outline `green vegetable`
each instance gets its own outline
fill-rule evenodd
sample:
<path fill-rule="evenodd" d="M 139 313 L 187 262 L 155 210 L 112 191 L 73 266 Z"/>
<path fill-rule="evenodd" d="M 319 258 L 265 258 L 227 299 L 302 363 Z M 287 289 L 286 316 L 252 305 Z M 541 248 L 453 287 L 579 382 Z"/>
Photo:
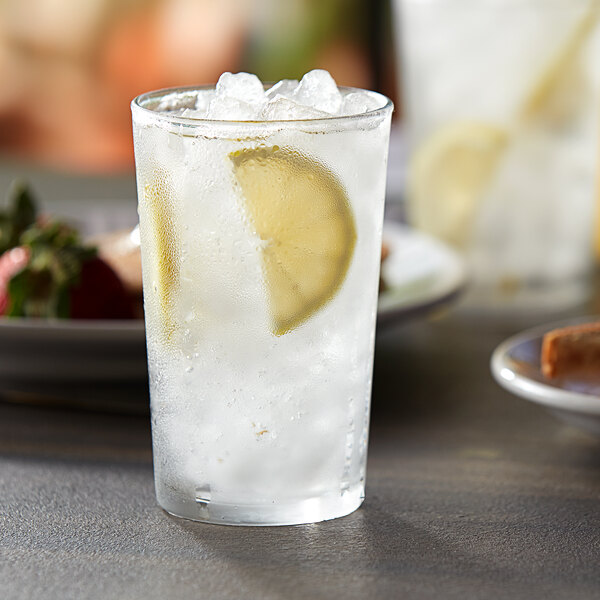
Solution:
<path fill-rule="evenodd" d="M 7 316 L 55 318 L 65 318 L 69 316 L 69 291 L 79 280 L 83 264 L 97 255 L 96 248 L 83 245 L 77 231 L 68 225 L 48 219 L 36 218 L 37 210 L 32 196 L 27 186 L 21 184 L 13 187 L 7 210 L 0 214 L 0 253 L 17 246 L 25 248 L 30 255 L 26 266 L 12 277 L 8 284 L 8 291 L 10 302 L 7 312 Z"/>
<path fill-rule="evenodd" d="M 25 230 L 35 222 L 36 216 L 36 209 L 34 201 L 27 185 L 22 182 L 18 182 L 14 184 L 9 192 L 8 203 L 8 207 L 4 212 L 0 212 L 0 255 L 7 250 L 19 245 L 20 236 Z"/>

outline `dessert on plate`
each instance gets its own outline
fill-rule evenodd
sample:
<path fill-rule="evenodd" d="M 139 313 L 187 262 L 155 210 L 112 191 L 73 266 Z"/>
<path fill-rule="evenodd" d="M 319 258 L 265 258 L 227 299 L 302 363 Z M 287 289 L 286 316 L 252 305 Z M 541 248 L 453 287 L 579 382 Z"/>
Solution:
<path fill-rule="evenodd" d="M 541 368 L 544 375 L 551 378 L 575 374 L 596 377 L 600 380 L 600 321 L 598 321 L 556 329 L 546 333 L 543 339 L 541 357 Z"/>

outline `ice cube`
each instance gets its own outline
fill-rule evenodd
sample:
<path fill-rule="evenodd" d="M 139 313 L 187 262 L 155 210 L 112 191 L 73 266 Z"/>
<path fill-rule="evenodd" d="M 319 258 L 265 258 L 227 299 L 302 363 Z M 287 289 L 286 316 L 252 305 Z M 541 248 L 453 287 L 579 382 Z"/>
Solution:
<path fill-rule="evenodd" d="M 289 99 L 293 98 L 293 96 L 299 84 L 298 80 L 283 79 L 277 83 L 272 86 L 266 93 L 268 99 L 275 99 L 278 95 Z"/>
<path fill-rule="evenodd" d="M 206 115 L 206 119 L 236 121 L 246 121 L 257 120 L 261 110 L 254 105 L 232 97 L 217 97 L 211 99 Z"/>
<path fill-rule="evenodd" d="M 339 113 L 342 103 L 342 97 L 332 76 L 325 70 L 316 69 L 305 74 L 301 80 L 294 94 L 293 99 L 298 103 L 335 115 Z"/>
<path fill-rule="evenodd" d="M 179 116 L 186 118 L 195 119 L 206 119 L 207 109 L 199 110 L 188 108 L 182 110 Z"/>
<path fill-rule="evenodd" d="M 215 94 L 214 90 L 200 90 L 197 95 L 195 106 L 196 111 L 207 113 L 211 100 L 214 98 Z"/>
<path fill-rule="evenodd" d="M 330 117 L 330 114 L 302 104 L 299 104 L 290 99 L 283 96 L 277 96 L 267 103 L 262 110 L 260 117 L 265 120 L 297 120 L 323 118 Z"/>
<path fill-rule="evenodd" d="M 371 95 L 363 92 L 351 92 L 344 96 L 341 110 L 341 114 L 348 115 L 361 114 L 365 112 L 381 108 L 381 102 Z"/>
<path fill-rule="evenodd" d="M 160 101 L 155 109 L 158 111 L 172 111 L 181 110 L 187 108 L 193 108 L 196 102 L 197 91 L 182 92 L 173 92 L 164 96 Z"/>
<path fill-rule="evenodd" d="M 221 98 L 231 98 L 239 100 L 248 104 L 258 104 L 262 105 L 265 101 L 266 97 L 263 85 L 259 78 L 255 75 L 243 72 L 233 74 L 230 72 L 225 72 L 220 77 L 216 86 L 216 95 Z"/>

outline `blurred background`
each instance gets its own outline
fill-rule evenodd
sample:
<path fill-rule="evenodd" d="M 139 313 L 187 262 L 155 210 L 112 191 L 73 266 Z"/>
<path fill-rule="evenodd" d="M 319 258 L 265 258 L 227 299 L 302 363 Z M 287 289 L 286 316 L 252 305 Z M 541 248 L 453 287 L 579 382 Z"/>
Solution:
<path fill-rule="evenodd" d="M 0 91 L 0 150 L 3 176 L 0 183 L 18 173 L 37 171 L 49 187 L 48 193 L 57 194 L 56 181 L 68 174 L 77 185 L 63 193 L 98 196 L 135 195 L 133 183 L 115 186 L 115 174 L 132 182 L 134 170 L 129 102 L 141 92 L 164 87 L 214 83 L 223 71 L 250 71 L 266 81 L 300 77 L 311 68 L 327 68 L 340 84 L 375 89 L 396 97 L 392 45 L 391 6 L 387 0 L 162 0 L 3 0 L 0 4 L 0 76 L 4 84 Z M 113 176 L 105 191 L 97 187 L 107 174 Z"/>
<path fill-rule="evenodd" d="M 592 93 L 572 84 L 572 75 L 580 72 L 578 46 L 588 47 L 590 70 L 598 73 L 599 26 L 597 20 L 598 0 L 559 1 L 552 3 L 575 22 L 559 17 L 552 27 L 543 19 L 553 14 L 541 0 L 518 3 L 532 30 L 521 37 L 525 48 L 512 47 L 508 53 L 502 31 L 511 31 L 521 12 L 510 13 L 504 30 L 496 23 L 504 2 L 406 2 L 387 0 L 82 0 L 1 0 L 0 5 L 0 75 L 4 84 L 0 90 L 0 195 L 16 177 L 29 181 L 46 209 L 82 222 L 83 233 L 129 226 L 137 222 L 130 103 L 141 92 L 166 87 L 214 83 L 223 71 L 256 73 L 264 82 L 297 77 L 314 68 L 328 69 L 339 84 L 374 89 L 392 98 L 396 108 L 389 163 L 388 199 L 400 200 L 411 177 L 407 171 L 411 120 L 442 130 L 437 143 L 421 144 L 438 151 L 428 153 L 429 172 L 422 177 L 425 196 L 443 227 L 465 211 L 448 200 L 479 206 L 484 204 L 470 181 L 454 181 L 468 172 L 479 172 L 489 162 L 469 127 L 444 137 L 446 126 L 465 119 L 495 122 L 497 115 L 481 114 L 477 103 L 488 95 L 493 106 L 521 88 L 512 79 L 520 73 L 528 87 L 540 80 L 546 96 L 561 99 L 563 94 L 548 93 L 547 77 L 580 100 L 596 101 L 599 83 Z M 554 242 L 565 219 L 559 209 L 546 210 L 546 193 L 539 192 L 541 210 L 512 191 L 497 196 L 513 199 L 510 209 L 503 199 L 498 209 L 506 220 L 524 222 L 517 211 L 525 207 L 537 224 L 555 217 L 544 240 L 563 257 L 564 253 Z M 574 156 L 564 125 L 538 118 L 541 152 L 550 155 L 563 140 L 568 156 Z M 536 185 L 546 178 L 529 167 L 537 163 L 542 171 L 577 178 L 577 168 L 563 168 L 564 158 L 538 160 L 528 155 L 519 164 Z M 595 209 L 586 188 L 586 208 L 578 213 L 585 224 L 585 236 L 574 226 L 575 235 L 589 239 L 593 221 L 600 232 L 600 210 Z M 556 205 L 571 215 L 572 188 L 556 184 Z M 587 161 L 597 161 L 597 126 L 584 126 L 596 149 L 586 153 Z M 482 88 L 481 82 L 489 71 L 496 75 L 504 64 L 506 79 Z M 456 246 L 455 239 L 409 217 L 411 223 Z M 403 203 L 391 203 L 394 218 L 407 219 Z M 514 247 L 515 227 L 506 225 L 505 246 Z M 578 19 L 588 11 L 589 27 L 579 36 Z M 452 184 L 449 190 L 439 190 L 445 166 Z M 400 71 L 407 82 L 403 108 L 399 92 Z M 568 102 L 575 120 L 582 114 L 577 103 Z M 403 27 L 398 27 L 399 6 L 404 4 Z M 589 263 L 589 241 L 580 242 Z M 463 163 L 465 147 L 470 155 L 468 169 Z M 529 226 L 520 227 L 529 245 Z M 596 246 L 600 255 L 600 233 L 595 233 Z M 597 45 L 582 44 L 595 36 Z M 399 134 L 404 115 L 408 126 Z M 527 199 L 533 195 L 519 183 Z M 512 252 L 520 265 L 522 253 Z M 511 116 L 514 111 L 506 109 L 501 117 Z M 497 217 L 488 219 L 497 230 Z M 481 19 L 471 24 L 474 11 Z M 436 17 L 441 26 L 432 30 Z"/>

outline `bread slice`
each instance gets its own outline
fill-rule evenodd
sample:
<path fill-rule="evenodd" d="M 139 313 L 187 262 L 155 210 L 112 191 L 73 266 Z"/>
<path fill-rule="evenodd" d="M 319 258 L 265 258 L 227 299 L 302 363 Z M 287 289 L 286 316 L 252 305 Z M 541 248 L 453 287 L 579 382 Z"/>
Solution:
<path fill-rule="evenodd" d="M 600 380 L 600 321 L 552 330 L 546 334 L 543 339 L 541 357 L 541 366 L 542 372 L 546 377 L 553 378 L 578 373 L 584 373 L 588 375 L 596 375 Z"/>

